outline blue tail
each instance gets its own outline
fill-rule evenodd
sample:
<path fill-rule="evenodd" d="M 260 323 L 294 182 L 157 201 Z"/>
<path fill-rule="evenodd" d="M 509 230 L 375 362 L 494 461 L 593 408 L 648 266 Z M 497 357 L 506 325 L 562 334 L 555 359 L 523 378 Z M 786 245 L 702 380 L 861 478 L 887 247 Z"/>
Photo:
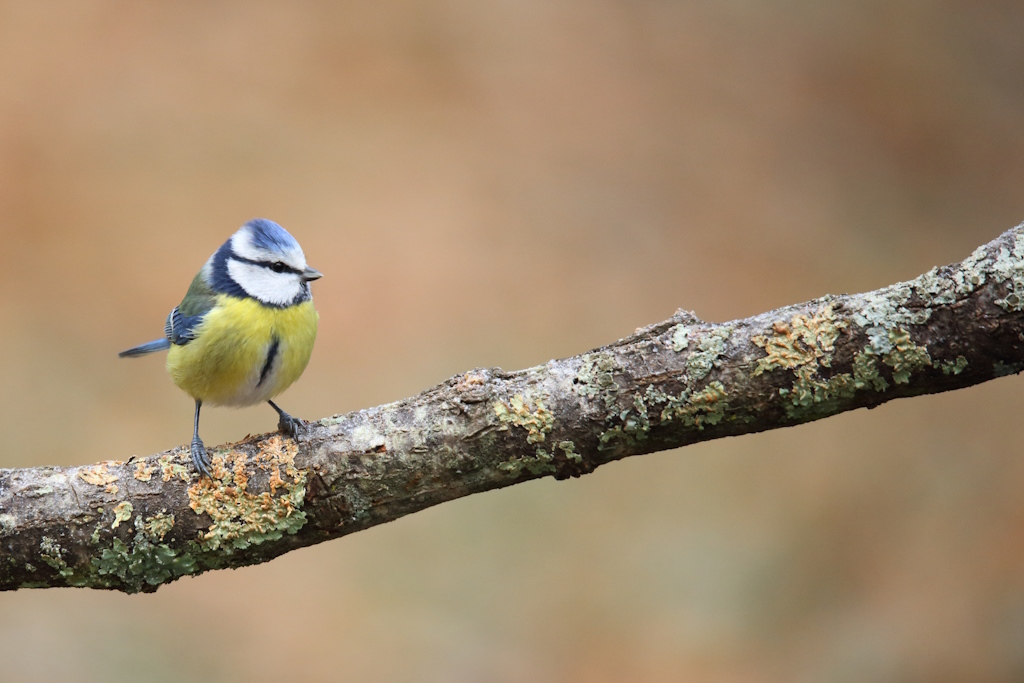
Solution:
<path fill-rule="evenodd" d="M 159 351 L 168 350 L 172 344 L 168 339 L 164 338 L 139 345 L 119 353 L 119 357 L 136 357 Z"/>

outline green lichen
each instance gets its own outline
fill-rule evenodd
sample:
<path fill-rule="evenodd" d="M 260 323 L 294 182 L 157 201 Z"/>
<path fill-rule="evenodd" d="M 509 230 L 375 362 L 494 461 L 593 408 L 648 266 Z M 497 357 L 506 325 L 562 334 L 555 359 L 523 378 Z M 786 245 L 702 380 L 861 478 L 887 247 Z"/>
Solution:
<path fill-rule="evenodd" d="M 40 541 L 40 557 L 47 565 L 56 570 L 66 585 L 80 587 L 119 587 L 131 592 L 139 592 L 147 585 L 154 586 L 186 574 L 194 573 L 199 568 L 194 555 L 200 548 L 193 542 L 189 542 L 186 551 L 182 552 L 162 543 L 156 543 L 166 532 L 168 515 L 157 515 L 147 524 L 140 516 L 136 518 L 137 531 L 131 543 L 113 536 L 110 546 L 100 549 L 85 568 L 70 567 L 64 558 L 65 552 L 57 541 L 45 535 Z M 101 521 L 91 539 L 93 544 L 98 544 Z M 49 582 L 37 582 L 39 586 L 50 586 Z"/>
<path fill-rule="evenodd" d="M 530 444 L 542 444 L 554 427 L 554 414 L 544 406 L 543 401 L 539 399 L 534 400 L 532 407 L 529 399 L 518 394 L 513 396 L 508 405 L 499 401 L 494 404 L 493 409 L 501 424 L 500 430 L 508 430 L 512 425 L 527 430 L 526 442 Z M 554 455 L 537 445 L 534 456 L 515 457 L 498 465 L 499 470 L 516 476 L 524 469 L 536 475 L 553 473 L 557 470 L 553 463 Z"/>
<path fill-rule="evenodd" d="M 672 410 L 668 410 L 679 420 L 686 411 L 691 411 L 691 424 L 703 428 L 704 424 L 713 424 L 717 418 L 700 407 L 690 405 L 691 393 L 688 389 L 673 399 L 649 387 L 647 397 L 638 392 L 634 394 L 628 406 L 620 408 L 621 396 L 613 375 L 616 367 L 611 357 L 603 352 L 585 358 L 576 377 L 576 390 L 579 395 L 603 400 L 608 428 L 600 436 L 599 448 L 604 449 L 612 444 L 634 447 L 647 439 L 652 425 L 648 409 L 652 397 L 655 402 L 667 403 L 681 411 L 678 415 Z M 672 328 L 669 344 L 676 353 L 689 352 L 685 359 L 685 379 L 688 383 L 699 382 L 709 375 L 726 352 L 726 345 L 732 331 L 729 327 L 719 326 L 696 338 L 694 328 L 680 324 Z M 716 381 L 715 386 L 722 387 Z"/>
<path fill-rule="evenodd" d="M 557 470 L 554 461 L 554 456 L 538 446 L 533 457 L 524 457 L 516 456 L 498 465 L 498 469 L 512 476 L 517 476 L 524 470 L 536 475 L 554 474 Z"/>
<path fill-rule="evenodd" d="M 204 551 L 233 551 L 281 538 L 284 534 L 296 534 L 308 520 L 302 508 L 306 491 L 306 472 L 295 468 L 293 462 L 297 449 L 293 442 L 274 436 L 264 442 L 256 466 L 271 473 L 270 484 L 272 490 L 256 494 L 248 491 L 248 478 L 245 453 L 229 452 L 213 457 L 213 478 L 204 478 L 189 488 L 190 506 L 196 513 L 209 515 L 213 522 L 198 543 Z M 276 488 L 283 488 L 283 494 L 275 496 Z M 291 481 L 281 478 L 282 469 Z"/>
<path fill-rule="evenodd" d="M 1005 363 L 1001 361 L 995 361 L 993 364 L 993 373 L 995 377 L 1007 376 L 1017 374 L 1024 370 L 1024 364 L 1016 363 Z"/>
<path fill-rule="evenodd" d="M 576 375 L 574 386 L 574 391 L 582 397 L 600 399 L 603 403 L 606 411 L 613 411 L 618 391 L 618 387 L 614 379 L 614 373 L 617 367 L 613 358 L 605 352 L 600 352 L 584 356 L 579 370 Z"/>
<path fill-rule="evenodd" d="M 958 297 L 958 283 L 966 282 L 962 271 L 957 270 L 953 277 L 943 276 L 937 267 L 931 270 L 915 279 L 912 283 L 913 289 L 917 294 L 928 306 L 941 305 L 947 305 L 955 302 Z M 961 276 L 956 280 L 956 275 Z"/>
<path fill-rule="evenodd" d="M 697 350 L 691 353 L 687 359 L 687 376 L 692 381 L 698 381 L 704 379 L 711 371 L 720 357 L 725 353 L 725 343 L 731 333 L 731 329 L 720 326 L 703 335 L 697 343 Z"/>
<path fill-rule="evenodd" d="M 1024 310 L 1024 235 L 1018 234 L 1014 237 L 1013 249 L 1001 248 L 993 261 L 988 268 L 993 280 L 998 283 L 1009 282 L 1009 290 L 1004 298 L 996 300 L 995 303 L 1008 311 L 1019 311 Z"/>
<path fill-rule="evenodd" d="M 987 274 L 985 269 L 988 259 L 986 246 L 980 246 L 971 255 L 960 264 L 960 268 L 954 273 L 952 277 L 956 291 L 963 295 L 969 294 L 986 282 Z"/>
<path fill-rule="evenodd" d="M 557 442 L 554 453 L 549 453 L 543 448 L 538 447 L 533 456 L 517 456 L 499 464 L 497 468 L 513 477 L 518 475 L 524 470 L 539 476 L 556 473 L 557 468 L 554 462 L 555 454 L 559 448 L 563 451 L 567 460 L 578 463 L 582 461 L 582 456 L 576 452 L 574 442 L 567 440 Z"/>
<path fill-rule="evenodd" d="M 49 485 L 44 485 L 42 486 L 30 488 L 22 493 L 23 496 L 31 498 L 41 497 L 53 493 L 54 489 Z"/>
<path fill-rule="evenodd" d="M 908 332 L 902 329 L 892 329 L 887 332 L 891 350 L 883 356 L 883 362 L 893 368 L 893 382 L 897 384 L 907 384 L 913 372 L 931 366 L 932 360 L 926 348 L 917 345 L 911 340 Z"/>
<path fill-rule="evenodd" d="M 570 440 L 566 440 L 557 442 L 557 448 L 560 448 L 564 453 L 568 460 L 577 463 L 582 462 L 582 456 L 576 452 L 574 442 Z"/>
<path fill-rule="evenodd" d="M 10 534 L 16 529 L 16 518 L 10 514 L 0 514 L 0 537 Z"/>
<path fill-rule="evenodd" d="M 854 385 L 856 389 L 872 388 L 876 391 L 885 391 L 889 385 L 885 378 L 879 373 L 877 363 L 877 356 L 869 351 L 863 351 L 855 356 L 853 367 L 853 373 Z"/>
<path fill-rule="evenodd" d="M 696 393 L 687 388 L 676 395 L 666 393 L 650 384 L 643 395 L 635 393 L 632 405 L 615 416 L 619 423 L 604 432 L 600 436 L 599 449 L 603 450 L 614 444 L 633 448 L 647 439 L 652 426 L 651 410 L 656 416 L 659 425 L 674 422 L 703 430 L 706 425 L 715 425 L 723 420 L 729 407 L 726 390 L 722 382 L 714 381 Z M 659 412 L 657 406 L 663 406 Z"/>
<path fill-rule="evenodd" d="M 840 407 L 843 402 L 851 398 L 858 391 L 866 389 L 885 391 L 889 385 L 885 378 L 878 371 L 878 356 L 867 350 L 856 355 L 853 364 L 853 373 L 839 373 L 827 378 L 820 377 L 817 368 L 809 364 L 798 368 L 794 371 L 797 378 L 790 389 L 780 389 L 780 395 L 791 397 L 786 409 L 788 417 L 800 419 L 830 414 Z"/>
<path fill-rule="evenodd" d="M 875 328 L 890 329 L 897 326 L 918 325 L 926 323 L 931 315 L 931 308 L 915 309 L 907 306 L 914 292 L 914 282 L 904 282 L 892 285 L 875 292 L 859 295 L 860 305 L 852 315 L 852 320 L 860 327 L 868 329 Z"/>
<path fill-rule="evenodd" d="M 140 530 L 135 534 L 134 543 L 130 546 L 119 538 L 113 538 L 110 546 L 101 550 L 98 556 L 91 560 L 92 577 L 71 577 L 69 585 L 84 585 L 95 586 L 102 585 L 123 587 L 129 592 L 140 592 L 146 585 L 156 586 L 178 577 L 196 572 L 199 568 L 196 558 L 199 549 L 194 542 L 187 543 L 185 551 L 178 551 L 163 543 L 154 543 Z"/>
<path fill-rule="evenodd" d="M 158 513 L 147 520 L 143 520 L 141 516 L 136 518 L 135 522 L 136 528 L 141 530 L 148 539 L 152 541 L 162 541 L 167 533 L 173 529 L 175 519 L 173 514 Z"/>
<path fill-rule="evenodd" d="M 40 543 L 40 557 L 49 566 L 58 571 L 59 575 L 67 579 L 73 575 L 74 571 L 68 567 L 67 562 L 62 558 L 63 550 L 57 541 L 47 536 L 43 536 Z"/>
<path fill-rule="evenodd" d="M 674 326 L 671 340 L 672 350 L 678 353 L 686 349 L 689 344 L 688 336 L 690 332 L 690 328 L 682 324 Z"/>
<path fill-rule="evenodd" d="M 830 414 L 858 391 L 866 389 L 885 391 L 889 385 L 879 371 L 879 361 L 893 369 L 893 383 L 904 384 L 909 382 L 912 373 L 932 366 L 932 360 L 926 348 L 915 344 L 906 330 L 899 328 L 890 329 L 876 328 L 880 334 L 869 338 L 868 346 L 854 357 L 853 373 L 839 373 L 827 378 L 822 377 L 817 363 L 811 359 L 793 370 L 796 377 L 791 389 L 780 390 L 781 395 L 791 397 L 786 407 L 788 415 L 797 419 Z"/>
<path fill-rule="evenodd" d="M 986 246 L 981 246 L 959 265 L 942 269 L 934 268 L 907 284 L 912 286 L 914 292 L 925 306 L 935 306 L 948 305 L 971 293 L 987 280 L 987 271 L 992 265 Z M 895 320 L 893 324 L 910 325 L 910 320 Z"/>
<path fill-rule="evenodd" d="M 629 445 L 635 445 L 645 440 L 650 429 L 650 421 L 648 416 L 647 407 L 641 394 L 635 393 L 632 406 L 618 413 L 619 424 L 606 431 L 600 435 L 600 443 L 602 447 L 612 441 L 619 441 Z"/>
<path fill-rule="evenodd" d="M 779 394 L 790 397 L 791 401 L 786 407 L 788 416 L 796 418 L 819 414 L 832 413 L 842 400 L 849 399 L 858 390 L 857 382 L 850 373 L 839 373 L 827 379 L 820 378 L 816 367 L 805 365 L 794 370 L 797 377 L 790 390 L 782 389 Z"/>
<path fill-rule="evenodd" d="M 980 247 L 959 265 L 948 269 L 933 269 L 913 281 L 896 284 L 874 293 L 860 295 L 861 305 L 851 318 L 857 325 L 868 330 L 869 335 L 879 336 L 879 329 L 886 331 L 926 323 L 933 312 L 932 306 L 948 305 L 973 292 L 989 280 L 998 283 L 1008 283 L 1008 294 L 994 302 L 1008 311 L 1024 311 L 1024 235 L 1016 234 L 1010 247 L 1001 247 L 995 255 L 991 256 L 987 247 Z"/>
<path fill-rule="evenodd" d="M 716 425 L 724 418 L 729 406 L 724 385 L 720 382 L 714 381 L 698 392 L 691 392 L 687 390 L 676 396 L 666 395 L 659 392 L 650 394 L 657 401 L 663 398 L 666 403 L 660 414 L 661 422 L 680 422 L 687 426 L 695 426 L 702 431 L 705 425 Z"/>
<path fill-rule="evenodd" d="M 791 386 L 780 390 L 780 395 L 787 398 L 786 411 L 791 418 L 804 419 L 830 414 L 860 390 L 886 391 L 890 383 L 879 373 L 879 362 L 893 367 L 893 382 L 902 383 L 909 381 L 910 373 L 931 363 L 927 350 L 914 344 L 902 328 L 887 328 L 882 324 L 893 309 L 887 302 L 893 301 L 893 297 L 877 297 L 866 308 L 859 324 L 879 323 L 867 330 L 869 339 L 866 348 L 855 355 L 851 373 L 836 373 L 826 377 L 822 369 L 831 367 L 835 341 L 846 323 L 837 319 L 830 305 L 824 305 L 811 317 L 797 315 L 788 323 L 774 323 L 771 335 L 756 337 L 753 342 L 765 349 L 766 356 L 758 361 L 754 375 L 778 369 L 792 370 L 795 378 Z M 895 296 L 896 301 L 904 300 L 905 292 Z"/>
<path fill-rule="evenodd" d="M 945 274 L 936 267 L 914 280 L 895 284 L 874 292 L 858 295 L 859 305 L 851 317 L 857 326 L 870 330 L 887 330 L 899 327 L 926 324 L 933 312 L 932 306 L 953 304 L 976 277 L 959 270 L 950 275 Z"/>
<path fill-rule="evenodd" d="M 949 375 L 959 375 L 962 371 L 968 367 L 968 361 L 963 355 L 958 355 L 955 361 L 943 360 L 939 366 L 944 374 Z"/>
<path fill-rule="evenodd" d="M 508 406 L 499 401 L 494 404 L 494 411 L 501 424 L 500 429 L 507 430 L 510 425 L 520 427 L 527 430 L 527 442 L 533 444 L 544 442 L 548 433 L 554 428 L 554 414 L 546 408 L 540 399 L 534 400 L 535 408 L 531 409 L 530 402 L 521 395 L 517 394 L 511 400 Z"/>
<path fill-rule="evenodd" d="M 114 507 L 114 520 L 111 525 L 111 529 L 116 529 L 121 523 L 130 519 L 133 513 L 133 504 L 125 500 Z"/>
<path fill-rule="evenodd" d="M 515 477 L 524 469 L 532 474 L 540 476 L 547 474 L 553 474 L 557 472 L 554 453 L 548 453 L 545 449 L 538 447 L 533 457 L 516 457 L 498 465 L 498 469 Z M 575 451 L 575 444 L 571 441 L 559 441 L 556 445 L 556 450 L 561 448 L 570 462 L 582 462 L 582 456 Z"/>

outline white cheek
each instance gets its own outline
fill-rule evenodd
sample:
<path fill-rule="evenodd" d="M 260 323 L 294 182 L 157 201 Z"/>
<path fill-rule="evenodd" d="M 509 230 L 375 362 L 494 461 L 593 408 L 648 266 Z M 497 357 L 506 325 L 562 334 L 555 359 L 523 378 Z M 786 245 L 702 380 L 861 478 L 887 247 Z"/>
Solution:
<path fill-rule="evenodd" d="M 229 276 L 249 295 L 265 303 L 279 305 L 286 305 L 295 299 L 301 291 L 301 280 L 298 275 L 290 273 L 276 273 L 264 267 L 241 262 L 233 259 L 228 259 L 227 268 Z"/>

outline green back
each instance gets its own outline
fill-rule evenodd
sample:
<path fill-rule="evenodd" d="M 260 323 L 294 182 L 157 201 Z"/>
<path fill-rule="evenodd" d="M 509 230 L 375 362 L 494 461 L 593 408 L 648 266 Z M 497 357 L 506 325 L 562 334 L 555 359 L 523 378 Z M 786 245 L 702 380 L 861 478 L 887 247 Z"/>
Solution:
<path fill-rule="evenodd" d="M 187 292 L 178 307 L 179 312 L 184 316 L 190 317 L 203 315 L 215 305 L 216 295 L 207 283 L 201 270 L 194 278 Z"/>

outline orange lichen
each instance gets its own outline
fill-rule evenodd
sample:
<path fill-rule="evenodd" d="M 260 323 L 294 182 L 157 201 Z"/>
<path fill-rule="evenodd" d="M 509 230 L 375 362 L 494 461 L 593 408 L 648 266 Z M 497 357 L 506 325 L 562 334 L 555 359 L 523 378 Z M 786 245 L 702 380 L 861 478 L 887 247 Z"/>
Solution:
<path fill-rule="evenodd" d="M 834 344 L 841 330 L 848 324 L 844 321 L 838 319 L 830 305 L 824 305 L 811 317 L 801 314 L 794 315 L 789 323 L 785 321 L 775 321 L 772 325 L 772 335 L 754 336 L 751 341 L 765 350 L 766 356 L 759 360 L 753 375 L 757 375 L 777 369 L 793 369 L 803 366 L 810 366 L 815 370 L 819 367 L 830 367 Z"/>
<path fill-rule="evenodd" d="M 462 376 L 456 385 L 456 388 L 461 391 L 470 386 L 478 386 L 486 383 L 486 377 L 483 375 L 474 371 L 469 371 Z"/>
<path fill-rule="evenodd" d="M 108 465 L 120 463 L 114 461 L 105 461 L 89 467 L 83 468 L 78 471 L 78 476 L 88 483 L 97 486 L 106 486 L 118 480 L 118 476 L 109 472 Z"/>
<path fill-rule="evenodd" d="M 161 470 L 162 480 L 165 482 L 176 476 L 186 483 L 190 481 L 190 474 L 188 469 L 183 465 L 176 462 L 172 462 L 172 456 L 168 455 L 163 455 L 158 460 L 158 464 Z"/>
<path fill-rule="evenodd" d="M 274 466 L 271 473 L 268 483 L 272 494 L 276 493 L 276 489 L 285 485 L 286 482 L 282 479 L 280 469 L 278 466 Z"/>
<path fill-rule="evenodd" d="M 542 400 L 538 398 L 534 402 L 535 409 L 531 408 L 530 401 L 522 395 L 516 394 L 507 405 L 499 401 L 493 405 L 494 413 L 501 423 L 500 430 L 508 430 L 510 425 L 520 426 L 528 431 L 526 441 L 532 444 L 544 442 L 547 434 L 552 431 L 554 424 L 554 414 L 546 408 Z"/>
<path fill-rule="evenodd" d="M 306 473 L 294 468 L 297 445 L 276 435 L 262 442 L 256 455 L 250 459 L 245 453 L 230 446 L 225 454 L 214 456 L 211 471 L 214 477 L 201 479 L 189 488 L 190 506 L 197 514 L 207 514 L 213 522 L 202 536 L 200 544 L 210 550 L 225 548 L 241 549 L 252 545 L 279 538 L 285 533 L 296 533 L 305 523 L 307 517 L 301 509 L 304 500 Z M 252 466 L 270 473 L 269 484 L 270 490 L 257 493 L 249 492 Z M 281 478 L 282 467 L 291 481 Z M 275 495 L 280 487 L 286 490 L 282 495 Z"/>
<path fill-rule="evenodd" d="M 145 461 L 138 461 L 136 465 L 133 475 L 136 480 L 143 481 L 151 481 L 152 475 L 156 468 L 151 466 L 146 465 Z"/>

